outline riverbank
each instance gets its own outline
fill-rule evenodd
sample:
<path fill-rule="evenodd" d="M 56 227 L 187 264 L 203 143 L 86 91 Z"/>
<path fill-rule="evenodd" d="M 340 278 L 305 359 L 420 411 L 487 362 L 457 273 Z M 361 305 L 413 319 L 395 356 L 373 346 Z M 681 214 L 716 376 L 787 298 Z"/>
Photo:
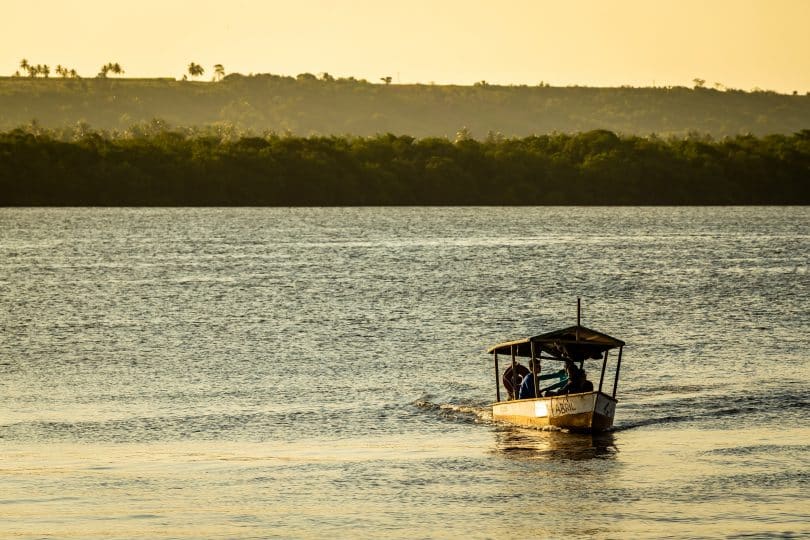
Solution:
<path fill-rule="evenodd" d="M 155 123 L 133 127 L 124 133 L 95 132 L 79 126 L 80 131 L 50 131 L 34 127 L 0 133 L 0 206 L 357 206 L 508 205 L 810 205 L 810 129 L 793 135 L 741 136 L 716 141 L 704 136 L 665 139 L 620 136 L 601 129 L 575 135 L 557 134 L 520 138 L 493 137 L 479 142 L 460 132 L 455 139 L 383 135 L 372 137 L 336 137 L 240 136 L 232 130 L 172 130 Z"/>

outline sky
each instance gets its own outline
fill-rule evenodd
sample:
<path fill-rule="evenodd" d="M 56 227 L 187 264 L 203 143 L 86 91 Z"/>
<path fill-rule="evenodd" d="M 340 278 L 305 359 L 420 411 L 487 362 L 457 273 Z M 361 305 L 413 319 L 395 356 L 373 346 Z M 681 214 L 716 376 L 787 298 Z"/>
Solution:
<path fill-rule="evenodd" d="M 223 64 L 227 72 L 293 75 L 306 72 L 367 79 L 373 83 L 388 75 L 397 83 L 471 84 L 483 80 L 493 84 L 612 86 L 692 86 L 695 78 L 743 90 L 758 88 L 786 93 L 810 91 L 810 0 L 394 0 L 136 0 L 0 0 L 3 15 L 0 25 L 0 74 L 12 75 L 23 57 L 32 63 L 74 68 L 83 76 L 94 76 L 105 62 L 120 62 L 127 77 L 182 76 L 191 61 L 201 64 L 210 78 L 213 64 Z"/>

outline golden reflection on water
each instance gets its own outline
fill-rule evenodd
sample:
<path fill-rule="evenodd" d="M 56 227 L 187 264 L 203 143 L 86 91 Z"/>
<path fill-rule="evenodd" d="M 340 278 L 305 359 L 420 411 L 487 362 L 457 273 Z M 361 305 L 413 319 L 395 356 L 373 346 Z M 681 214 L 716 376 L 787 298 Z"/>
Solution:
<path fill-rule="evenodd" d="M 663 530 L 673 537 L 720 536 L 781 532 L 788 535 L 808 533 L 806 499 L 801 492 L 810 464 L 806 449 L 810 434 L 806 428 L 718 429 L 685 429 L 662 426 L 591 435 L 495 426 L 452 435 L 411 437 L 383 436 L 376 439 L 287 443 L 187 442 L 152 444 L 3 444 L 0 478 L 6 497 L 2 497 L 0 536 L 74 538 L 153 537 L 202 538 L 258 536 L 307 537 L 313 534 L 344 536 L 358 528 L 377 537 L 438 536 L 494 537 L 503 534 L 502 508 L 514 509 L 509 526 L 539 537 L 586 536 L 597 538 L 658 537 Z M 441 505 L 440 515 L 416 521 L 401 518 Z M 471 519 L 477 530 L 464 531 Z"/>
<path fill-rule="evenodd" d="M 542 430 L 505 427 L 496 432 L 496 441 L 495 452 L 504 456 L 525 459 L 564 460 L 586 460 L 598 458 L 613 458 L 617 451 L 614 441 L 614 434 L 610 432 L 597 434 L 579 434 L 556 430 Z"/>

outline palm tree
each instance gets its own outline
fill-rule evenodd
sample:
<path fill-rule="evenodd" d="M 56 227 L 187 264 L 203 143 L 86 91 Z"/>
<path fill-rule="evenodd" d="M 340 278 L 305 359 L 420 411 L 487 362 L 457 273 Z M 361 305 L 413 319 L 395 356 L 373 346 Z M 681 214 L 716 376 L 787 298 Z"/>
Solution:
<path fill-rule="evenodd" d="M 20 68 L 28 73 L 28 77 L 35 77 L 37 73 L 36 67 L 31 65 L 25 58 L 20 61 Z"/>
<path fill-rule="evenodd" d="M 191 62 L 188 66 L 188 71 L 189 75 L 193 77 L 200 76 L 204 74 L 204 70 L 201 65 Z"/>
<path fill-rule="evenodd" d="M 215 64 L 214 67 L 215 80 L 221 80 L 224 78 L 225 74 L 224 66 L 221 64 Z"/>
<path fill-rule="evenodd" d="M 78 78 L 78 74 L 76 70 L 74 69 L 70 69 L 69 74 L 70 78 Z"/>
<path fill-rule="evenodd" d="M 98 77 L 102 78 L 106 78 L 109 73 L 118 74 L 123 74 L 124 71 L 119 63 L 108 62 L 108 63 L 101 67 Z"/>

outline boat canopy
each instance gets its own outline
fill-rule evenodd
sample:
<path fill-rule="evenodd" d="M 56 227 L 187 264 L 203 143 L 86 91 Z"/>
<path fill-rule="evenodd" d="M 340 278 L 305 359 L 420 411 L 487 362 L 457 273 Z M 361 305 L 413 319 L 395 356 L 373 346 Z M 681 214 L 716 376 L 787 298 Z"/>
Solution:
<path fill-rule="evenodd" d="M 510 355 L 513 347 L 516 357 L 531 357 L 531 344 L 535 343 L 535 355 L 539 357 L 544 352 L 552 358 L 562 360 L 568 359 L 578 361 L 589 359 L 601 359 L 605 351 L 615 348 L 624 346 L 624 342 L 605 334 L 587 328 L 580 325 L 570 327 L 527 338 L 501 343 L 490 348 L 486 351 L 491 354 L 501 354 Z"/>

